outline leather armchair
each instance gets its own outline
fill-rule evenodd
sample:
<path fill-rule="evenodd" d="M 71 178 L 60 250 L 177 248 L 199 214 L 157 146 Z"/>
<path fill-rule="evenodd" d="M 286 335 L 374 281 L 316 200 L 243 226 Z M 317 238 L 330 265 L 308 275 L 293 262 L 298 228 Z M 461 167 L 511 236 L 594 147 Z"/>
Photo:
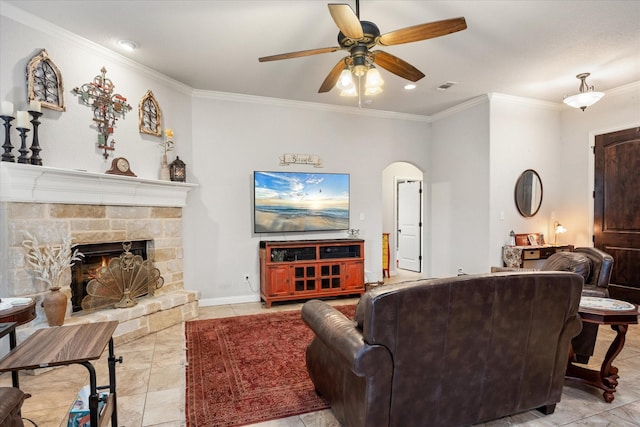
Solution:
<path fill-rule="evenodd" d="M 306 351 L 307 368 L 317 392 L 326 398 L 341 425 L 346 426 L 465 426 L 534 409 L 550 414 L 561 399 L 570 341 L 582 328 L 578 312 L 583 280 L 578 274 L 563 272 L 537 272 L 533 273 L 506 273 L 460 276 L 443 279 L 429 279 L 386 285 L 367 291 L 358 302 L 354 320 L 347 319 L 344 315 L 323 301 L 311 300 L 302 305 L 302 318 L 315 334 Z"/>
<path fill-rule="evenodd" d="M 523 269 L 507 267 L 492 267 L 491 272 L 508 271 L 567 271 L 576 273 L 582 276 L 584 280 L 582 295 L 587 296 L 608 298 L 609 294 L 608 288 L 610 281 L 614 259 L 604 251 L 591 247 L 576 247 L 573 252 L 561 252 L 551 255 L 545 262 L 539 270 L 531 269 Z M 583 328 L 580 334 L 572 340 L 575 362 L 587 364 L 594 351 L 599 325 L 590 323 L 583 323 Z"/>
<path fill-rule="evenodd" d="M 576 247 L 573 252 L 563 252 L 552 255 L 543 266 L 542 270 L 575 271 L 584 276 L 584 282 L 582 296 L 601 297 L 605 298 L 609 297 L 609 286 L 614 260 L 609 254 L 596 248 L 590 247 Z M 572 340 L 575 361 L 584 364 L 588 362 L 594 351 L 599 325 L 585 322 L 581 333 Z"/>

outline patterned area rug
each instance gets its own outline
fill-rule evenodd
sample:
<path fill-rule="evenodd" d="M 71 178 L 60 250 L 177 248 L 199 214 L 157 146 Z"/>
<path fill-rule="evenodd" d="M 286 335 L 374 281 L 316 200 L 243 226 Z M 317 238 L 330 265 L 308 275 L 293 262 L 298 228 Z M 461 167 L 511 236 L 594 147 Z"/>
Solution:
<path fill-rule="evenodd" d="M 305 359 L 306 347 L 313 337 L 311 330 L 302 321 L 299 310 L 285 312 L 186 322 L 185 327 L 187 352 L 186 383 L 186 418 L 188 427 L 238 426 L 291 416 L 328 408 L 328 403 L 316 394 L 306 370 Z M 337 306 L 348 318 L 353 318 L 355 305 Z"/>

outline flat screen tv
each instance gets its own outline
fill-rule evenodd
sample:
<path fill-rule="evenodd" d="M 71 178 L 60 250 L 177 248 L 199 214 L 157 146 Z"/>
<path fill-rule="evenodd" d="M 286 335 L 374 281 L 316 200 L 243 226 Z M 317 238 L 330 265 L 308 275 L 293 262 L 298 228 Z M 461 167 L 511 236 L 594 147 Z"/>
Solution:
<path fill-rule="evenodd" d="M 282 172 L 254 171 L 254 233 L 272 233 L 345 230 L 349 229 L 349 202 L 350 180 L 349 174 L 329 173 Z"/>

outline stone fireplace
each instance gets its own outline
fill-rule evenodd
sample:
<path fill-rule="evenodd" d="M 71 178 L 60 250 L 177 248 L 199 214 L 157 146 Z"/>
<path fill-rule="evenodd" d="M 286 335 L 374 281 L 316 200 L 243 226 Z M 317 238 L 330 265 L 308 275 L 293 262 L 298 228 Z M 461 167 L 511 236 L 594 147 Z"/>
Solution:
<path fill-rule="evenodd" d="M 145 241 L 146 257 L 159 269 L 165 284 L 151 297 L 142 298 L 135 307 L 74 313 L 70 301 L 64 324 L 72 324 L 105 320 L 118 320 L 120 324 L 114 335 L 115 343 L 128 341 L 196 317 L 198 312 L 198 292 L 185 290 L 183 274 L 182 209 L 186 204 L 187 193 L 196 185 L 66 170 L 32 165 L 0 162 L 0 297 L 31 297 L 36 299 L 37 319 L 18 329 L 19 339 L 47 325 L 40 303 L 47 289 L 45 284 L 36 279 L 26 266 L 22 242 L 25 238 L 24 230 L 35 236 L 41 244 L 57 244 L 65 235 L 72 235 L 74 243 L 82 245 L 93 244 L 121 245 L 122 241 Z M 63 276 L 63 291 L 71 298 L 71 270 L 67 269 Z"/>

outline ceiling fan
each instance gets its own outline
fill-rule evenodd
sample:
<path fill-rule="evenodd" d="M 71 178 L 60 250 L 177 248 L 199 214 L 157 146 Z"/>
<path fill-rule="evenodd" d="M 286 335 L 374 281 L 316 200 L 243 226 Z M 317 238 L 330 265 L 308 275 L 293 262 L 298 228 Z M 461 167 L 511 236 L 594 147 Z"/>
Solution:
<path fill-rule="evenodd" d="M 337 37 L 339 46 L 305 50 L 263 57 L 259 58 L 259 62 L 263 62 L 295 58 L 344 50 L 349 51 L 349 56 L 341 59 L 328 74 L 319 89 L 319 93 L 327 92 L 333 88 L 339 80 L 345 69 L 359 77 L 363 76 L 375 64 L 398 76 L 413 82 L 417 81 L 425 76 L 421 71 L 405 61 L 393 55 L 381 50 L 372 50 L 376 45 L 389 46 L 419 41 L 442 36 L 467 29 L 466 20 L 462 17 L 421 24 L 389 32 L 381 35 L 378 26 L 372 22 L 359 20 L 359 0 L 356 0 L 356 12 L 347 4 L 328 4 L 329 11 L 340 32 Z"/>

